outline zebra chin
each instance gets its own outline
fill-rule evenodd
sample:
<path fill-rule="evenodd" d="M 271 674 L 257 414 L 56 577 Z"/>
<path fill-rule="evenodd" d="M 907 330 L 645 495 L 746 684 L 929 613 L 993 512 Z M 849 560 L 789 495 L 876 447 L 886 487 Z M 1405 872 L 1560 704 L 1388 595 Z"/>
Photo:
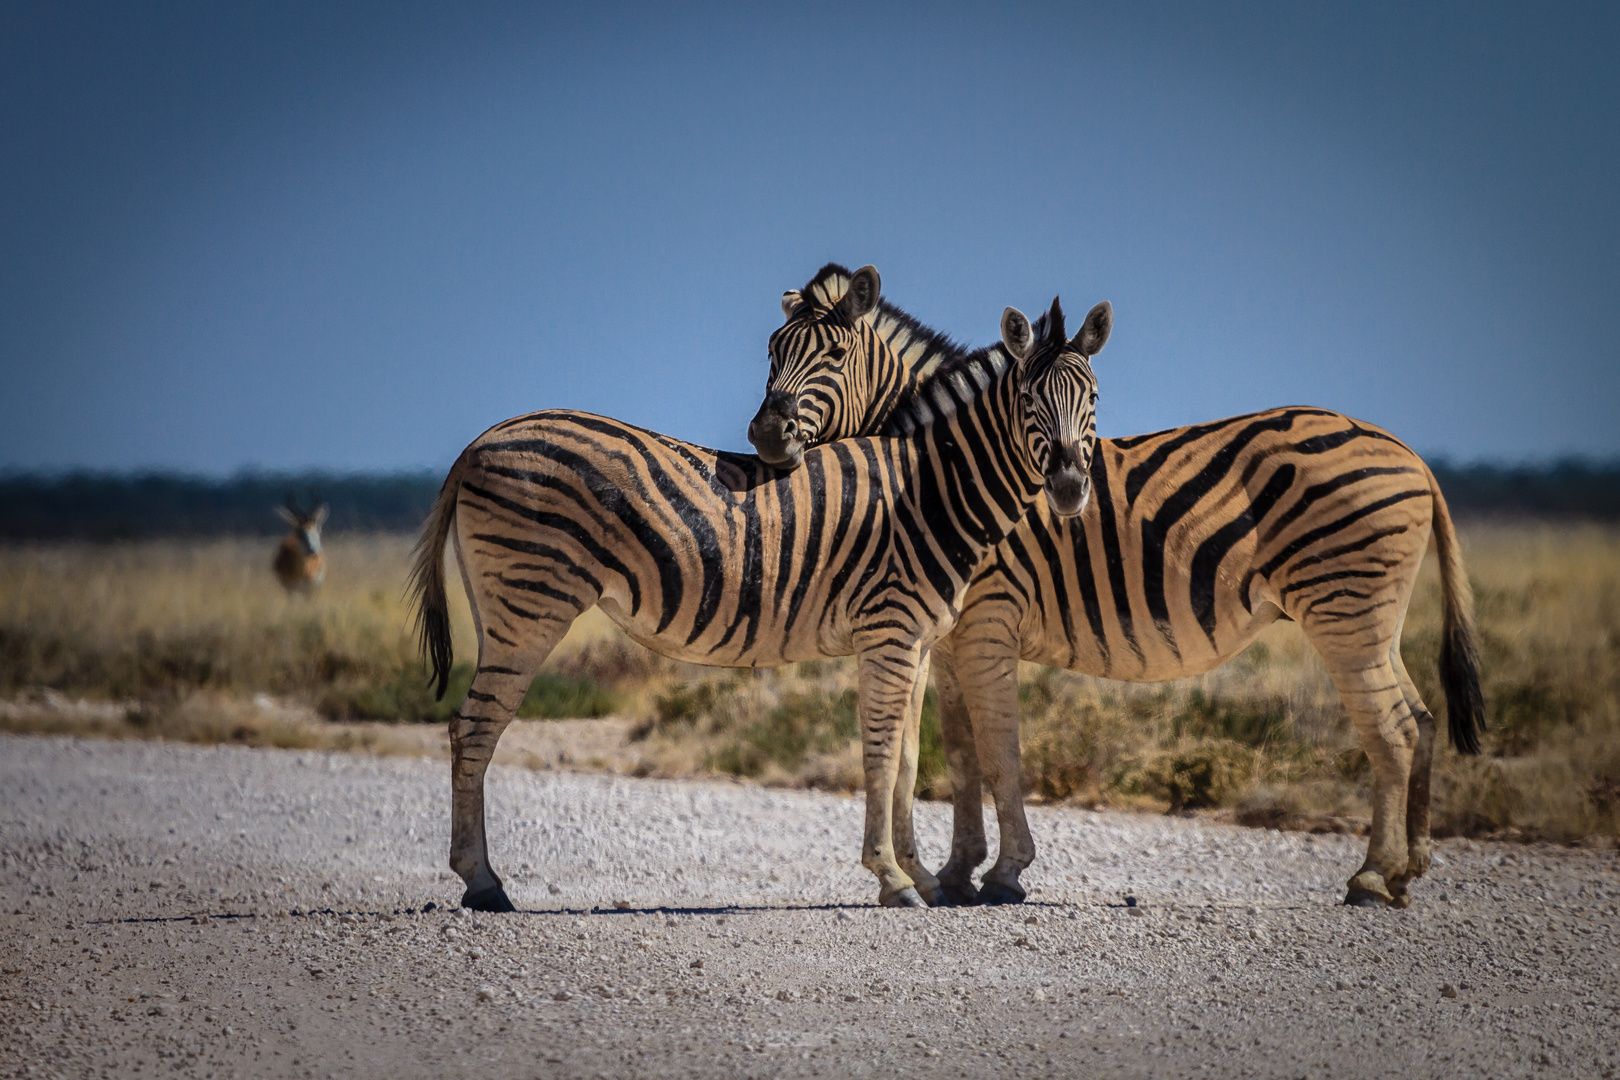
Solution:
<path fill-rule="evenodd" d="M 1088 475 L 1073 469 L 1062 469 L 1047 476 L 1044 491 L 1049 507 L 1054 515 L 1065 518 L 1077 516 L 1085 507 L 1091 493 L 1091 483 Z"/>
<path fill-rule="evenodd" d="M 757 450 L 757 456 L 766 464 L 774 468 L 790 471 L 798 468 L 803 462 L 804 450 L 801 444 L 788 450 L 780 451 L 773 455 L 767 453 L 763 450 Z"/>
<path fill-rule="evenodd" d="M 802 462 L 806 446 L 806 441 L 796 419 L 772 408 L 773 402 L 769 400 L 748 427 L 747 436 L 761 460 L 772 467 L 789 470 L 796 469 Z"/>

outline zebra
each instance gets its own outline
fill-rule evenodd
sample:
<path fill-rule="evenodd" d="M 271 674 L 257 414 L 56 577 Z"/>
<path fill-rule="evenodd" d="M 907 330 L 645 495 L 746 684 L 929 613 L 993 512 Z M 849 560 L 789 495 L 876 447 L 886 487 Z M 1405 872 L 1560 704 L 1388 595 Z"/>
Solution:
<path fill-rule="evenodd" d="M 1459 542 L 1440 487 L 1423 460 L 1379 427 L 1324 409 L 1293 406 L 1126 438 L 1098 440 L 1090 464 L 1091 510 L 1076 519 L 1058 519 L 1038 504 L 978 572 L 953 632 L 931 652 L 954 808 L 953 851 L 937 878 L 951 903 L 1018 903 L 1026 896 L 1018 877 L 1035 857 L 1020 787 L 1016 671 L 1020 659 L 1114 679 L 1152 682 L 1203 673 L 1238 655 L 1275 619 L 1296 621 L 1327 666 L 1372 765 L 1375 790 L 1368 854 L 1348 883 L 1345 904 L 1406 907 L 1410 883 L 1430 867 L 1429 789 L 1436 725 L 1404 666 L 1399 647 L 1407 606 L 1432 533 L 1439 559 L 1445 619 L 1439 661 L 1453 745 L 1475 755 L 1485 723 L 1469 588 Z M 765 404 L 749 428 L 763 459 L 786 466 L 820 441 L 904 429 L 910 398 L 970 361 L 962 348 L 881 299 L 869 317 L 872 335 L 888 346 L 856 357 L 805 353 L 793 367 L 771 368 Z M 861 277 L 830 263 L 802 290 L 784 294 L 783 305 L 835 299 Z M 981 805 L 984 781 L 991 786 L 1000 831 L 998 858 L 975 890 L 971 873 L 987 856 Z M 991 350 L 972 355 L 989 367 L 1004 361 Z"/>
<path fill-rule="evenodd" d="M 486 911 L 513 910 L 488 855 L 483 808 L 484 775 L 495 746 L 535 673 L 577 616 L 598 605 L 631 639 L 668 657 L 718 666 L 769 666 L 820 657 L 857 655 L 866 813 L 861 860 L 879 879 L 881 904 L 912 907 L 941 900 L 938 882 L 918 860 L 908 807 L 916 770 L 918 726 L 931 646 L 953 623 L 974 570 L 1043 493 L 1054 514 L 1073 515 L 1083 505 L 1094 434 L 1095 381 L 1088 358 L 1104 341 L 1091 323 L 1068 341 L 1058 302 L 1033 325 L 1014 308 L 1004 312 L 998 364 L 976 363 L 912 399 L 903 436 L 838 441 L 805 451 L 792 471 L 766 465 L 758 457 L 712 450 L 581 411 L 545 410 L 506 421 L 486 431 L 457 457 L 432 508 L 414 561 L 412 582 L 423 649 L 442 697 L 452 662 L 444 568 L 444 547 L 452 540 L 477 631 L 478 665 L 465 701 L 451 721 L 453 810 L 450 865 L 466 883 L 463 906 Z M 837 304 L 800 304 L 771 339 L 783 364 L 812 343 L 861 338 L 863 353 L 884 347 L 866 328 L 877 295 L 875 270 L 870 291 L 846 291 Z"/>
<path fill-rule="evenodd" d="M 272 570 L 282 587 L 290 594 L 296 592 L 311 593 L 324 581 L 325 566 L 321 543 L 321 528 L 328 515 L 328 507 L 324 503 L 307 512 L 302 510 L 289 493 L 284 506 L 276 507 L 277 512 L 291 528 L 281 542 L 272 561 Z"/>

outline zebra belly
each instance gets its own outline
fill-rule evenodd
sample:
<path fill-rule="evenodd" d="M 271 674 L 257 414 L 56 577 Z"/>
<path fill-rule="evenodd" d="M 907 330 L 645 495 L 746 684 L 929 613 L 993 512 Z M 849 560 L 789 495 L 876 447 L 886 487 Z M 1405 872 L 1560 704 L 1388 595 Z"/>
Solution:
<path fill-rule="evenodd" d="M 832 625 L 820 627 L 807 626 L 804 631 L 790 634 L 772 633 L 768 623 L 748 647 L 734 634 L 732 640 L 719 645 L 703 639 L 688 643 L 683 635 L 657 631 L 657 619 L 645 612 L 632 617 L 615 597 L 604 596 L 598 606 L 630 638 L 649 650 L 671 659 L 713 666 L 742 668 L 771 667 L 808 660 L 833 658 L 851 655 L 856 651 L 844 617 L 830 620 Z"/>

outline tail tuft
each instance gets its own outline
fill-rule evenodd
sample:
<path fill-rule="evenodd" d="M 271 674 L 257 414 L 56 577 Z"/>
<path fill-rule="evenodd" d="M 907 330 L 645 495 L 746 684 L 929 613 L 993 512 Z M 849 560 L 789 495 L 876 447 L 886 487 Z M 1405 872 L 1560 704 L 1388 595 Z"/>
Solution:
<path fill-rule="evenodd" d="M 424 525 L 423 532 L 415 548 L 409 586 L 416 609 L 416 627 L 423 657 L 431 666 L 430 684 L 435 684 L 435 700 L 442 700 L 447 690 L 453 655 L 444 568 L 444 551 L 455 516 L 462 464 L 459 460 L 449 473 Z"/>
<path fill-rule="evenodd" d="M 1474 755 L 1481 751 L 1480 733 L 1486 730 L 1486 712 L 1480 682 L 1478 653 L 1474 631 L 1472 594 L 1462 557 L 1461 548 L 1445 501 L 1431 473 L 1430 483 L 1434 501 L 1433 522 L 1441 573 L 1444 610 L 1444 627 L 1439 659 L 1440 676 L 1446 698 L 1449 730 L 1453 744 L 1460 753 Z"/>
<path fill-rule="evenodd" d="M 1480 683 L 1478 654 L 1472 635 L 1449 625 L 1442 640 L 1439 659 L 1440 675 L 1446 697 L 1449 729 L 1453 744 L 1460 753 L 1472 755 L 1481 753 L 1480 733 L 1486 729 L 1486 714 Z"/>

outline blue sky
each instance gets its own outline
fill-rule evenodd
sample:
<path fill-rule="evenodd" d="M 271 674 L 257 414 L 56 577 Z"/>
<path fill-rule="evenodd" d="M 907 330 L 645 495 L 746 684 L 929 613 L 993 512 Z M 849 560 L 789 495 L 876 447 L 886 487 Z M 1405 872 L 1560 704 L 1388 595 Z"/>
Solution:
<path fill-rule="evenodd" d="M 762 392 L 779 295 L 829 261 L 878 266 L 888 299 L 970 343 L 992 341 L 1005 304 L 1036 311 L 1058 292 L 1073 310 L 1111 299 L 1117 328 L 1099 363 L 1101 432 L 1120 436 L 1284 403 L 1329 406 L 1388 427 L 1423 453 L 1502 461 L 1620 453 L 1620 10 L 1610 5 L 884 5 L 590 6 L 377 4 L 51 5 L 0 8 L 0 469 L 442 468 L 487 425 L 536 407 L 577 407 L 736 449 Z"/>

